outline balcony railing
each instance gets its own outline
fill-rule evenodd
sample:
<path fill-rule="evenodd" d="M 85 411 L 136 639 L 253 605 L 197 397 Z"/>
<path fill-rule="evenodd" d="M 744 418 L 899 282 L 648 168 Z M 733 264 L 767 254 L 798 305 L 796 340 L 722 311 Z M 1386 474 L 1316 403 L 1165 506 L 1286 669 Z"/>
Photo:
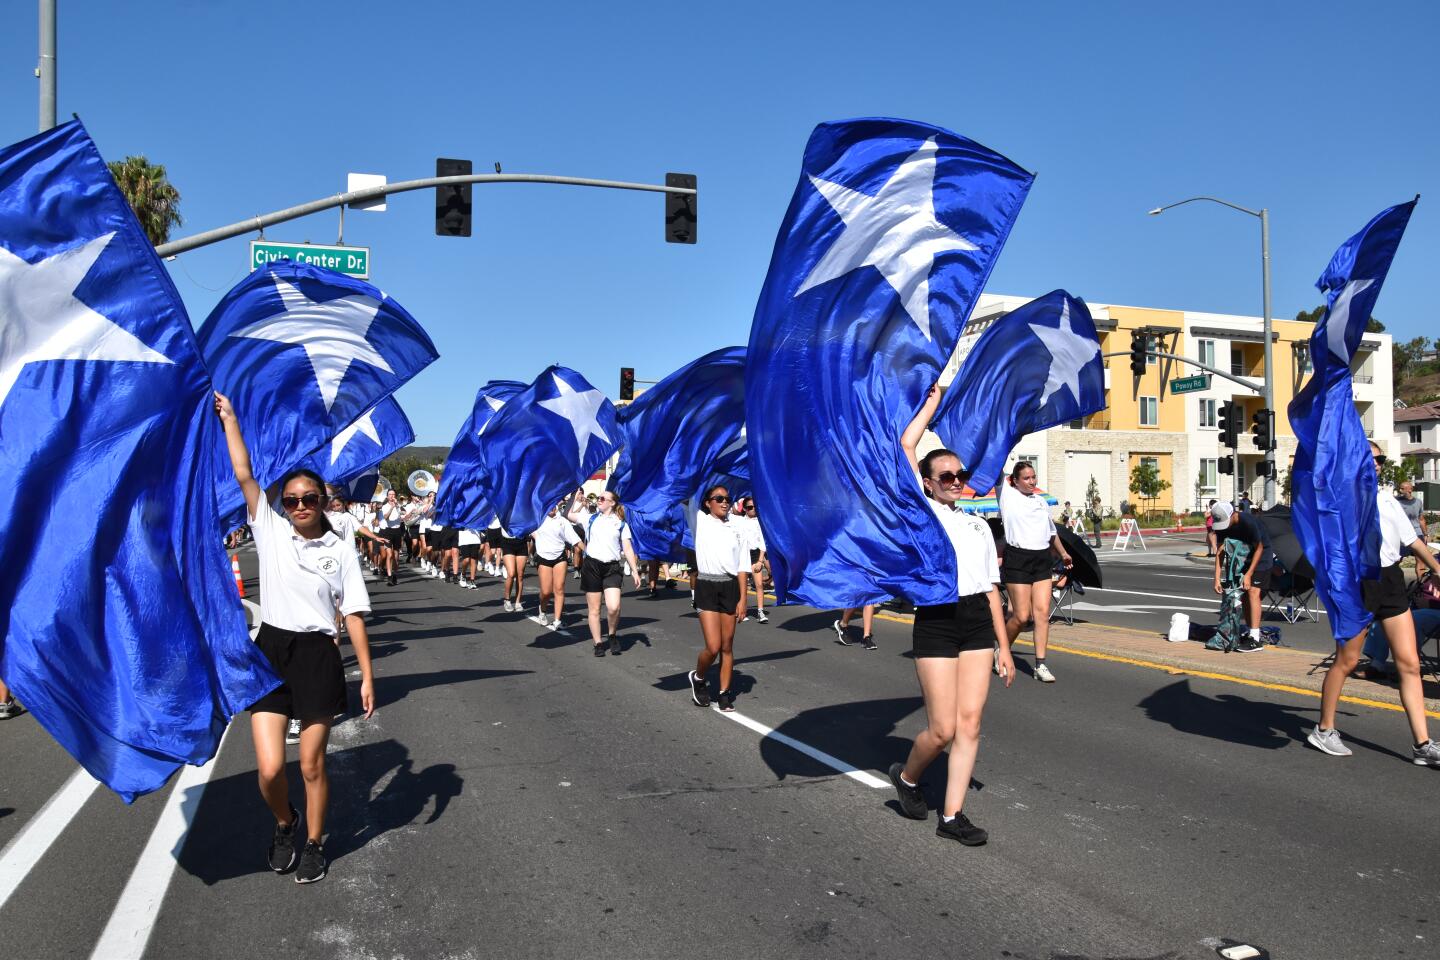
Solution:
<path fill-rule="evenodd" d="M 1354 374 L 1352 377 L 1353 381 L 1358 384 L 1373 384 L 1375 376 L 1366 374 Z"/>

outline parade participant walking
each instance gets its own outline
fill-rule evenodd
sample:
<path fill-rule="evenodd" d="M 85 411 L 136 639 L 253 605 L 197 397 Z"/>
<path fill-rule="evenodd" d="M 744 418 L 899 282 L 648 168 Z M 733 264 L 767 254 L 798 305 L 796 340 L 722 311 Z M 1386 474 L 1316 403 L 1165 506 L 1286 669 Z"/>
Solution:
<path fill-rule="evenodd" d="M 748 553 L 748 559 L 741 573 L 741 623 L 748 620 L 748 592 L 751 582 L 754 587 L 757 611 L 756 618 L 760 623 L 769 623 L 764 608 L 763 572 L 765 560 L 764 540 L 753 497 L 746 497 L 737 502 L 731 522 L 735 524 L 737 534 L 740 538 L 742 548 Z"/>
<path fill-rule="evenodd" d="M 261 622 L 255 641 L 284 683 L 249 707 L 261 794 L 277 821 L 268 852 L 269 866 L 279 874 L 296 867 L 296 883 L 321 881 L 328 871 L 323 844 L 329 789 L 324 761 L 333 717 L 346 711 L 346 686 L 340 653 L 334 641 L 334 610 L 341 611 L 361 675 L 360 700 L 366 718 L 374 713 L 373 674 L 364 617 L 371 606 L 353 546 L 340 540 L 322 511 L 327 498 L 321 477 L 308 470 L 293 470 L 281 480 L 281 502 L 289 521 L 272 510 L 254 476 L 242 431 L 229 400 L 217 392 L 214 405 L 224 427 L 231 464 L 245 497 L 259 564 Z M 300 764 L 305 786 L 305 842 L 302 852 L 295 851 L 300 815 L 291 803 L 285 769 L 285 730 L 291 715 L 301 720 Z"/>
<path fill-rule="evenodd" d="M 568 547 L 580 543 L 580 537 L 558 504 L 548 512 L 546 519 L 535 532 L 534 541 L 540 593 L 538 616 L 541 624 L 556 630 L 560 629 L 563 612 L 565 577 L 567 567 Z M 577 490 L 575 497 L 579 499 L 583 494 Z M 553 614 L 546 608 L 553 604 Z"/>
<path fill-rule="evenodd" d="M 860 642 L 863 648 L 868 651 L 876 650 L 877 646 L 873 638 L 873 624 L 876 605 L 868 604 L 863 606 L 862 617 L 863 636 Z M 836 633 L 838 643 L 847 647 L 853 643 L 847 636 L 848 628 L 857 608 L 850 607 L 843 610 L 839 618 L 833 622 L 832 627 Z"/>
<path fill-rule="evenodd" d="M 702 634 L 703 646 L 697 658 L 696 668 L 688 675 L 693 703 L 705 708 L 711 703 L 706 676 L 711 665 L 718 659 L 720 688 L 716 698 L 717 707 L 724 712 L 734 711 L 733 674 L 733 643 L 736 627 L 744 612 L 743 582 L 746 554 L 741 532 L 730 512 L 730 499 L 725 487 L 717 485 L 708 489 L 703 496 L 694 529 L 697 585 L 695 598 Z"/>
<path fill-rule="evenodd" d="M 24 711 L 24 707 L 16 700 L 2 680 L 0 680 L 0 719 L 7 719 L 21 715 Z"/>
<path fill-rule="evenodd" d="M 467 589 L 476 589 L 476 568 L 479 561 L 481 538 L 479 531 L 469 528 L 460 528 L 457 537 L 459 560 L 461 565 L 459 585 Z"/>
<path fill-rule="evenodd" d="M 499 533 L 504 567 L 504 608 L 506 612 L 519 612 L 523 610 L 521 599 L 524 574 L 528 563 L 529 549 L 527 535 L 514 537 L 502 526 Z"/>
<path fill-rule="evenodd" d="M 926 710 L 927 728 L 917 736 L 905 764 L 893 763 L 888 771 L 904 816 L 926 820 L 929 811 L 918 782 L 929 765 L 948 748 L 947 782 L 937 835 L 972 847 L 986 843 L 989 835 L 962 812 L 978 753 L 981 719 L 988 694 L 992 651 L 998 645 L 999 670 L 1007 688 L 1013 680 L 1014 666 L 996 584 L 1000 581 L 993 536 L 985 522 L 955 506 L 969 478 L 953 451 L 938 449 L 917 460 L 916 449 L 939 403 L 941 390 L 935 386 L 899 441 L 955 554 L 957 570 L 955 601 L 946 604 L 916 607 L 912 636 L 914 663 Z"/>
<path fill-rule="evenodd" d="M 1011 645 L 1027 625 L 1032 627 L 1035 647 L 1035 678 L 1043 682 L 1054 682 L 1055 678 L 1045 661 L 1047 651 L 1052 572 L 1057 555 L 1067 569 L 1072 566 L 1072 560 L 1059 538 L 1044 497 L 1036 493 L 1037 479 L 1034 467 L 1026 461 L 1019 460 L 1000 489 L 999 502 L 1006 544 L 1003 560 L 1002 578 L 1009 596 L 1010 614 L 1005 623 Z"/>
<path fill-rule="evenodd" d="M 1214 567 L 1214 589 L 1217 595 L 1223 595 L 1222 568 L 1225 558 L 1224 542 L 1231 539 L 1243 545 L 1249 552 L 1240 585 L 1243 595 L 1245 621 L 1250 635 L 1232 648 L 1238 652 L 1259 652 L 1264 646 L 1261 636 L 1262 597 L 1268 588 L 1273 569 L 1273 558 L 1263 526 L 1252 514 L 1240 512 L 1227 502 L 1218 502 L 1211 507 L 1210 514 L 1217 543 Z"/>
<path fill-rule="evenodd" d="M 402 536 L 404 510 L 394 490 L 387 491 L 386 501 L 379 507 L 377 517 L 381 535 L 387 544 L 382 552 L 382 561 L 389 585 L 395 586 L 397 582 L 395 573 Z"/>
<path fill-rule="evenodd" d="M 1384 489 L 1376 492 L 1381 538 L 1379 579 L 1361 581 L 1364 606 L 1379 623 L 1388 643 L 1399 683 L 1400 698 L 1412 734 L 1412 763 L 1419 765 L 1440 768 L 1440 745 L 1429 737 L 1415 624 L 1407 597 L 1406 580 L 1399 564 L 1407 546 L 1434 576 L 1440 576 L 1440 564 L 1415 532 L 1414 527 L 1394 495 Z M 1320 721 L 1306 739 L 1315 748 L 1331 756 L 1349 756 L 1353 752 L 1344 745 L 1335 726 L 1336 713 L 1345 682 L 1357 666 L 1368 628 L 1339 646 L 1323 682 Z M 1373 440 L 1370 445 L 1378 468 L 1386 460 Z"/>
<path fill-rule="evenodd" d="M 619 656 L 621 648 L 617 633 L 621 602 L 622 558 L 629 563 L 636 590 L 641 586 L 640 569 L 632 546 L 629 526 L 624 522 L 623 509 L 613 491 L 604 491 L 597 497 L 596 513 L 588 513 L 583 500 L 576 504 L 567 518 L 574 523 L 583 523 L 585 531 L 585 556 L 581 566 L 581 584 L 587 600 L 587 615 L 595 657 L 602 657 L 606 651 L 606 644 L 600 632 L 600 607 L 603 596 L 607 620 L 609 653 Z"/>

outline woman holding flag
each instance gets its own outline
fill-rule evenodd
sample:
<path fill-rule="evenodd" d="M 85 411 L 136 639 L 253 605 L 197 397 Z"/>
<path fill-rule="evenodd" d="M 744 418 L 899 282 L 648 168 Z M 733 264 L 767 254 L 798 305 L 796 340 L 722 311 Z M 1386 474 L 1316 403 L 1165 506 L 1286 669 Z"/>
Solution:
<path fill-rule="evenodd" d="M 926 768 L 948 747 L 947 785 L 936 836 L 974 847 L 986 843 L 989 835 L 962 812 L 978 752 L 981 717 L 987 698 L 993 649 L 998 645 L 996 661 L 1007 688 L 1012 683 L 1014 667 L 997 587 L 1000 579 L 993 537 L 986 523 L 956 507 L 970 476 L 953 452 L 942 448 L 917 459 L 917 447 L 940 402 L 941 390 L 936 385 L 900 438 L 901 445 L 955 553 L 958 579 L 953 603 L 916 607 L 913 631 L 913 657 L 927 713 L 927 728 L 917 736 L 905 764 L 893 763 L 888 771 L 903 814 L 912 819 L 927 819 L 929 810 L 918 783 Z"/>
<path fill-rule="evenodd" d="M 374 714 L 374 695 L 370 653 L 363 614 L 370 611 L 369 599 L 353 546 L 336 535 L 323 511 L 327 498 L 322 479 L 309 470 L 291 470 L 279 484 L 287 520 L 273 510 L 254 476 L 243 434 L 228 398 L 216 392 L 215 409 L 223 424 L 233 471 L 244 495 L 259 562 L 261 622 L 255 641 L 283 683 L 249 707 L 261 794 L 277 821 L 267 858 L 276 874 L 296 868 L 296 883 L 309 883 L 323 879 L 328 869 L 322 846 L 328 798 L 325 758 L 332 719 L 346 710 L 346 686 L 340 653 L 334 640 L 336 608 L 342 614 L 361 675 L 360 698 L 366 719 Z M 288 717 L 301 720 L 299 753 L 306 798 L 306 841 L 298 857 L 295 847 L 300 815 L 290 801 L 285 768 L 285 737 Z"/>

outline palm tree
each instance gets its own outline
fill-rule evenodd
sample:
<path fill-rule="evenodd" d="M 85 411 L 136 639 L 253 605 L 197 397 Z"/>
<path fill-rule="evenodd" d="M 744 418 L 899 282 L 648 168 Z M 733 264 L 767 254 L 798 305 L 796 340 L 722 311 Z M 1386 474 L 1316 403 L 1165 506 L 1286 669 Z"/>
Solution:
<path fill-rule="evenodd" d="M 118 161 L 112 161 L 108 165 L 114 179 L 134 211 L 151 244 L 158 246 L 168 241 L 171 229 L 183 222 L 178 210 L 180 193 L 168 180 L 164 166 L 151 164 L 144 156 L 130 156 Z"/>

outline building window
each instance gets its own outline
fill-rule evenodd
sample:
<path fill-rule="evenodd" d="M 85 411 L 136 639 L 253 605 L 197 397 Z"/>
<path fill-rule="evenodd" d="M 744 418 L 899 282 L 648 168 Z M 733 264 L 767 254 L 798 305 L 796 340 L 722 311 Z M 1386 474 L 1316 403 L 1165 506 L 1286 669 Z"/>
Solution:
<path fill-rule="evenodd" d="M 1147 365 L 1153 365 L 1158 363 L 1158 359 L 1153 352 L 1162 349 L 1162 345 L 1158 337 L 1154 336 L 1146 337 Z"/>
<path fill-rule="evenodd" d="M 1218 458 L 1201 458 L 1199 468 L 1199 475 L 1200 495 L 1207 497 L 1214 497 L 1218 495 Z"/>
<path fill-rule="evenodd" d="M 1197 345 L 1198 355 L 1198 359 L 1200 363 L 1211 367 L 1215 367 L 1215 341 L 1211 339 L 1199 339 Z"/>
<path fill-rule="evenodd" d="M 1158 426 L 1158 398 L 1141 396 L 1139 399 L 1140 427 L 1153 427 Z"/>
<path fill-rule="evenodd" d="M 1422 427 L 1418 425 L 1410 425 L 1407 430 L 1408 436 L 1408 441 L 1412 443 L 1420 443 L 1422 440 Z"/>
<path fill-rule="evenodd" d="M 1245 376 L 1244 355 L 1243 348 L 1232 344 L 1230 350 L 1230 371 L 1232 375 L 1239 376 Z"/>
<path fill-rule="evenodd" d="M 1199 398 L 1199 427 L 1204 428 L 1217 428 L 1217 418 L 1218 400 L 1211 398 Z"/>

